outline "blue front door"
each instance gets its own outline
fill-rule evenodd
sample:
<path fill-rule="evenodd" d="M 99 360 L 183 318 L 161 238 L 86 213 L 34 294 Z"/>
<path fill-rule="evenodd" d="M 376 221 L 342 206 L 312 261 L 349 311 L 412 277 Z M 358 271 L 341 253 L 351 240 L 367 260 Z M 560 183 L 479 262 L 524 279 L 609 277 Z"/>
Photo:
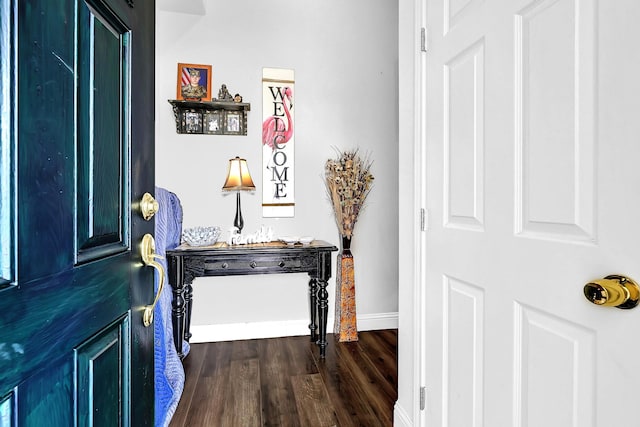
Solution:
<path fill-rule="evenodd" d="M 153 221 L 144 221 L 136 203 L 153 188 L 154 49 L 155 3 L 148 0 L 0 0 L 0 47 L 2 52 L 0 114 L 0 407 L 0 426 L 141 426 L 153 424 L 153 330 L 142 325 L 142 308 L 153 300 L 153 270 L 141 263 L 139 246 L 143 233 L 153 233 Z"/>

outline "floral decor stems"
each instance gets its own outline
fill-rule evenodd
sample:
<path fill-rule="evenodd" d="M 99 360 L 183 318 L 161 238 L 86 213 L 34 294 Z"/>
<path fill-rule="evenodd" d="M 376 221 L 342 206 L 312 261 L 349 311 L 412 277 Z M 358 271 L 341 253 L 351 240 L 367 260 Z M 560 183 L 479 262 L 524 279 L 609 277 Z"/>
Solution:
<path fill-rule="evenodd" d="M 372 163 L 368 155 L 361 159 L 358 149 L 347 151 L 337 150 L 338 158 L 326 160 L 325 169 L 325 181 L 327 192 L 333 208 L 337 225 L 341 236 L 351 239 L 355 225 L 361 212 L 364 207 L 365 201 L 372 187 L 374 177 L 370 171 Z"/>

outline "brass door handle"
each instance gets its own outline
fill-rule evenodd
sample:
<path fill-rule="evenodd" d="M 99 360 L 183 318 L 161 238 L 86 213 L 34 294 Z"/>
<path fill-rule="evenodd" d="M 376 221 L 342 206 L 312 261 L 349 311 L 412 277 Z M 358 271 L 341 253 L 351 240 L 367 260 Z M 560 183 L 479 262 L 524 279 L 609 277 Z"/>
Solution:
<path fill-rule="evenodd" d="M 144 219 L 147 221 L 151 219 L 159 209 L 159 205 L 157 201 L 153 197 L 150 193 L 144 193 L 144 194 L 140 202 L 140 210 Z"/>
<path fill-rule="evenodd" d="M 640 299 L 640 288 L 634 280 L 628 277 L 621 275 L 610 275 L 602 279 L 592 281 L 586 284 L 583 289 L 585 297 L 591 302 L 596 305 L 616 307 L 622 309 L 630 309 L 636 307 Z"/>
<path fill-rule="evenodd" d="M 157 303 L 162 292 L 165 280 L 165 272 L 162 264 L 158 263 L 155 259 L 164 259 L 163 257 L 155 253 L 155 242 L 153 236 L 149 234 L 144 234 L 141 245 L 141 256 L 145 265 L 155 268 L 158 272 L 160 279 L 157 293 L 152 304 L 145 306 L 143 316 L 143 323 L 145 327 L 149 327 L 153 323 L 154 309 Z"/>

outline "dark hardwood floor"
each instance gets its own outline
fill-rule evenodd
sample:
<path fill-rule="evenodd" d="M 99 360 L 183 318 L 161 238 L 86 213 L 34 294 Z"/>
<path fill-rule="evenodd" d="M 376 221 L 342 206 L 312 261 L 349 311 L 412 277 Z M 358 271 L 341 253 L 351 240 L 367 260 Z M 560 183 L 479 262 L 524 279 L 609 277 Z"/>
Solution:
<path fill-rule="evenodd" d="M 208 427 L 299 426 L 303 427 L 348 426 L 380 427 L 393 425 L 393 406 L 397 398 L 397 330 L 359 332 L 359 341 L 351 343 L 338 343 L 330 333 L 326 359 L 320 359 L 317 346 L 309 342 L 309 337 L 292 337 L 197 344 L 192 344 L 190 353 L 184 362 L 186 376 L 184 392 L 170 427 Z"/>

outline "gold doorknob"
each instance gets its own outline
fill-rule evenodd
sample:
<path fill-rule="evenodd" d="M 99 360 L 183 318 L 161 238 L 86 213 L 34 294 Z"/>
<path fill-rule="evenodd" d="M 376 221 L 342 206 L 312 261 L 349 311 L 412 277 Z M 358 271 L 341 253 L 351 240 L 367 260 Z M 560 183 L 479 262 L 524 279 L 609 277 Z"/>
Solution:
<path fill-rule="evenodd" d="M 595 305 L 616 307 L 622 309 L 630 309 L 636 307 L 640 299 L 640 288 L 634 280 L 628 277 L 621 275 L 610 275 L 602 279 L 592 281 L 586 284 L 583 289 L 585 297 Z"/>
<path fill-rule="evenodd" d="M 154 309 L 162 292 L 165 280 L 165 272 L 162 264 L 158 263 L 155 259 L 163 259 L 163 257 L 155 253 L 155 242 L 153 236 L 149 234 L 144 234 L 141 244 L 141 257 L 146 266 L 150 266 L 158 270 L 159 277 L 160 279 L 157 293 L 152 304 L 145 306 L 143 316 L 143 323 L 146 328 L 151 325 L 153 321 Z"/>
<path fill-rule="evenodd" d="M 159 206 L 158 202 L 154 199 L 152 195 L 148 193 L 144 193 L 140 202 L 140 210 L 144 219 L 148 221 L 158 212 Z"/>

